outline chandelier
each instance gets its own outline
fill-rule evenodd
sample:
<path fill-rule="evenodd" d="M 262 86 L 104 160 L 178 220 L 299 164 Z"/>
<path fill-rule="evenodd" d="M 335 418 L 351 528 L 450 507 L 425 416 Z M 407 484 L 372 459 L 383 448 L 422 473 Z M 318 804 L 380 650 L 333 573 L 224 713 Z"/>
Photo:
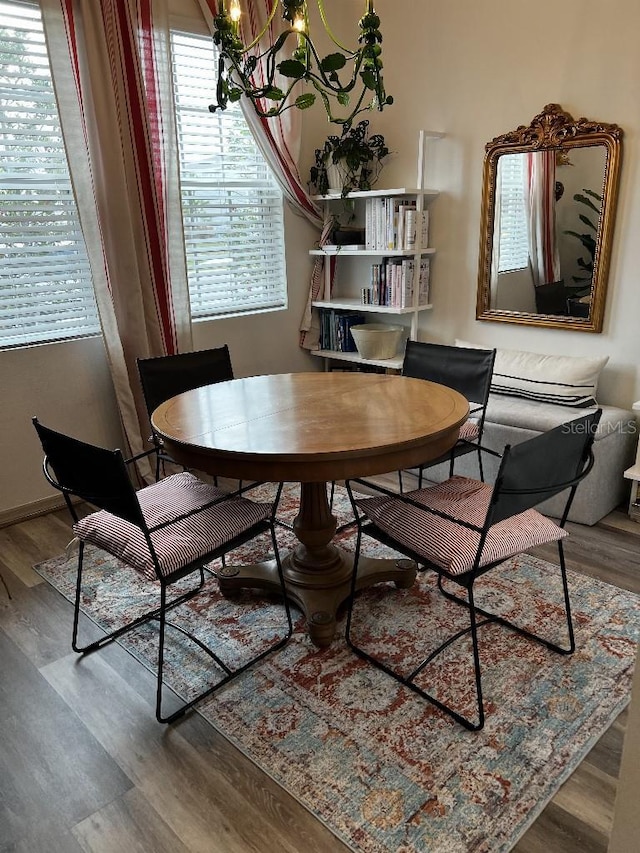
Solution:
<path fill-rule="evenodd" d="M 330 122 L 350 128 L 355 116 L 364 111 L 392 104 L 394 98 L 385 94 L 382 75 L 380 20 L 373 7 L 373 0 L 367 0 L 364 13 L 359 22 L 358 48 L 348 49 L 336 39 L 328 24 L 323 0 L 316 0 L 324 29 L 338 50 L 321 57 L 312 40 L 309 28 L 308 2 L 304 0 L 274 0 L 264 27 L 249 44 L 243 44 L 240 33 L 241 0 L 221 0 L 218 13 L 214 19 L 215 30 L 213 38 L 219 50 L 216 102 L 208 108 L 213 112 L 237 101 L 244 95 L 250 99 L 258 115 L 262 117 L 277 116 L 289 108 L 308 109 L 320 98 L 323 103 Z M 264 51 L 259 45 L 275 16 L 280 1 L 282 5 L 282 17 L 288 24 L 271 46 Z M 333 110 L 348 109 L 348 114 L 338 118 Z M 311 91 L 300 92 L 298 84 L 306 84 Z"/>

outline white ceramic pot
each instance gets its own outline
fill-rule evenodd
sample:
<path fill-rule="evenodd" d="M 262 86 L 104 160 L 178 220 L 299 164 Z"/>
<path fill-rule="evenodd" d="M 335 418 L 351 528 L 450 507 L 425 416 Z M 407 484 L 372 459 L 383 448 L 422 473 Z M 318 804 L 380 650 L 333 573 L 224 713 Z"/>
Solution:
<path fill-rule="evenodd" d="M 340 164 L 328 163 L 326 170 L 329 191 L 341 191 L 344 172 Z"/>
<path fill-rule="evenodd" d="M 382 360 L 392 358 L 396 355 L 403 336 L 404 328 L 400 326 L 370 323 L 351 326 L 350 330 L 360 356 L 365 359 L 375 359 Z"/>
<path fill-rule="evenodd" d="M 329 193 L 341 194 L 346 183 L 348 171 L 342 160 L 337 163 L 328 162 L 326 169 Z M 361 170 L 358 170 L 353 178 L 349 187 L 351 189 L 357 187 Z"/>

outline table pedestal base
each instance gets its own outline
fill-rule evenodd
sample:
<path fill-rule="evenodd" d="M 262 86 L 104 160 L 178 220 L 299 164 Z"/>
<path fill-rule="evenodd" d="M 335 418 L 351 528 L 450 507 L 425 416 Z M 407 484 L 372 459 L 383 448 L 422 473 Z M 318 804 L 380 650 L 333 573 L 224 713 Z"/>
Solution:
<path fill-rule="evenodd" d="M 338 610 L 349 596 L 354 555 L 333 545 L 327 545 L 324 564 L 317 565 L 317 554 L 314 554 L 313 570 L 305 564 L 304 549 L 297 549 L 282 560 L 286 587 L 291 603 L 297 605 L 305 615 L 310 638 L 315 645 L 322 647 L 329 646 L 335 634 Z M 217 572 L 221 593 L 226 596 L 231 596 L 242 588 L 256 588 L 279 592 L 280 588 L 275 560 L 244 566 L 230 566 Z M 384 559 L 361 557 L 358 571 L 357 590 L 385 581 L 393 581 L 398 588 L 410 588 L 415 580 L 417 568 L 413 561 L 400 558 L 394 559 Z"/>

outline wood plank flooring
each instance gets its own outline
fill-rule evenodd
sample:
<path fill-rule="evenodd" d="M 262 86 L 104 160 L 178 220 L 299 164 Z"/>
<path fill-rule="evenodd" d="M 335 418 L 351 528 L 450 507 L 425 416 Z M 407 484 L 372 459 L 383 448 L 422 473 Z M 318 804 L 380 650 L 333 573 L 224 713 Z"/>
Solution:
<path fill-rule="evenodd" d="M 0 570 L 13 596 L 10 601 L 0 584 L 0 850 L 18 853 L 121 853 L 307 853 L 347 853 L 347 848 L 290 796 L 195 713 L 169 728 L 157 724 L 153 715 L 154 678 L 116 643 L 84 660 L 70 650 L 71 605 L 37 576 L 31 565 L 62 553 L 71 535 L 66 514 L 61 511 L 0 529 Z M 627 716 L 623 711 L 515 847 L 516 853 L 606 853 Z M 640 531 L 626 530 L 612 518 L 593 528 L 572 524 L 566 550 L 569 567 L 638 593 L 640 588 Z"/>

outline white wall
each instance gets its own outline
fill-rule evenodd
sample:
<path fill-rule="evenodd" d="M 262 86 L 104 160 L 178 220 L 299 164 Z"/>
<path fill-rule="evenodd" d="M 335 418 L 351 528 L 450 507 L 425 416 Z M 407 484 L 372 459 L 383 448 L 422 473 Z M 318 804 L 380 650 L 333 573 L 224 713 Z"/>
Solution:
<path fill-rule="evenodd" d="M 432 273 L 433 311 L 424 315 L 420 337 L 445 342 L 456 338 L 551 353 L 610 355 L 601 386 L 601 401 L 627 406 L 640 397 L 639 361 L 640 271 L 640 195 L 635 191 L 638 185 L 640 52 L 637 48 L 640 8 L 635 0 L 563 0 L 537 0 L 535 17 L 523 0 L 484 0 L 483 4 L 462 0 L 376 0 L 384 35 L 385 82 L 396 103 L 381 114 L 370 114 L 373 130 L 383 132 L 395 154 L 383 172 L 380 185 L 414 184 L 418 129 L 445 130 L 447 138 L 436 144 L 432 175 L 426 180 L 443 190 L 432 209 L 432 241 L 438 250 Z M 495 136 L 525 124 L 549 102 L 557 102 L 574 115 L 618 123 L 625 132 L 621 187 L 603 334 L 599 335 L 475 321 L 481 182 L 484 144 Z M 8 510 L 50 495 L 40 471 L 40 455 L 30 422 L 31 415 L 93 441 L 116 445 L 121 437 L 102 345 L 95 339 L 0 353 L 0 380 L 3 393 L 1 421 L 5 463 L 0 474 L 0 522 Z M 228 342 L 237 375 L 317 369 L 319 362 L 298 349 L 298 325 L 305 302 L 311 265 L 307 250 L 317 235 L 304 221 L 288 213 L 286 220 L 289 309 L 242 320 L 217 320 L 195 326 L 195 345 L 199 348 Z M 301 173 L 306 180 L 314 149 L 331 130 L 320 107 L 305 114 L 305 135 Z M 361 4 L 327 2 L 327 10 L 339 36 L 349 37 Z M 186 14 L 197 8 L 193 0 L 173 0 L 172 5 Z"/>
<path fill-rule="evenodd" d="M 30 419 L 35 415 L 44 424 L 88 440 L 113 446 L 121 445 L 121 435 L 114 395 L 102 339 L 95 337 L 86 339 L 0 352 L 0 387 L 2 391 L 2 405 L 0 409 L 0 433 L 2 437 L 2 464 L 0 468 L 0 521 L 10 521 L 29 511 L 29 506 L 56 494 L 46 483 L 41 470 L 42 450 Z"/>

